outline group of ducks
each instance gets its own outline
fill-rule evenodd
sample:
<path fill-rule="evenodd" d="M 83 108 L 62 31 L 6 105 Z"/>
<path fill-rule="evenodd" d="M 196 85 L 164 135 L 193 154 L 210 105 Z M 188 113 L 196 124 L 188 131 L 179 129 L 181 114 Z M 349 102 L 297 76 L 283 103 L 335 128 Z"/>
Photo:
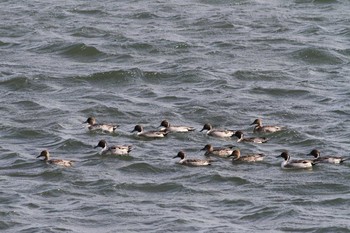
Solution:
<path fill-rule="evenodd" d="M 193 166 L 204 166 L 211 165 L 212 160 L 210 156 L 215 156 L 223 158 L 232 158 L 232 162 L 251 162 L 262 161 L 265 157 L 265 155 L 261 153 L 242 155 L 238 149 L 233 149 L 233 146 L 221 147 L 213 147 L 210 143 L 200 150 L 205 151 L 205 155 L 209 159 L 187 159 L 184 152 L 180 151 L 174 158 L 179 158 L 181 159 L 177 162 L 182 165 Z M 280 166 L 283 168 L 310 168 L 318 163 L 331 163 L 338 164 L 344 162 L 347 158 L 336 156 L 320 157 L 320 151 L 313 149 L 308 155 L 313 156 L 315 159 L 305 159 L 301 160 L 291 159 L 287 151 L 282 152 L 278 157 L 282 157 L 284 159 Z M 149 138 L 163 138 L 170 133 L 181 133 L 194 131 L 195 127 L 183 126 L 173 126 L 167 120 L 163 120 L 160 125 L 161 129 L 152 131 L 145 131 L 141 125 L 136 125 L 131 132 L 136 132 L 135 134 L 140 137 Z M 237 137 L 237 142 L 260 143 L 265 143 L 269 140 L 265 137 L 254 137 L 246 138 L 242 131 L 238 130 L 218 129 L 213 128 L 211 124 L 206 123 L 200 131 L 200 132 L 205 131 L 208 136 L 223 138 Z M 106 140 L 100 140 L 95 148 L 101 147 L 101 155 L 117 155 L 122 156 L 129 155 L 132 149 L 132 145 L 116 145 L 108 146 Z M 115 132 L 119 126 L 114 124 L 105 124 L 97 123 L 95 117 L 89 117 L 84 123 L 88 123 L 88 129 L 91 131 Z M 283 130 L 283 127 L 277 126 L 262 126 L 262 119 L 257 119 L 250 125 L 255 125 L 253 132 L 256 133 L 273 133 Z M 54 164 L 69 167 L 73 165 L 73 161 L 69 160 L 55 159 L 50 159 L 49 151 L 45 150 L 36 158 L 44 157 L 43 161 L 50 164 Z"/>

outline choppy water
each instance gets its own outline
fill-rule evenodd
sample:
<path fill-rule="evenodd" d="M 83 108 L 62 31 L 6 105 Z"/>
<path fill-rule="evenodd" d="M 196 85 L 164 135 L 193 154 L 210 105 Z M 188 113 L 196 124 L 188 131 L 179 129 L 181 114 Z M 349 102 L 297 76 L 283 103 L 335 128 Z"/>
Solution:
<path fill-rule="evenodd" d="M 349 76 L 350 38 L 349 18 L 350 6 L 346 1 L 325 0 L 307 1 L 137 1 L 19 1 L 1 1 L 0 28 L 0 91 L 1 95 L 0 194 L 0 232 L 155 232 L 350 232 L 350 164 L 322 165 L 306 171 L 285 171 L 280 168 L 281 160 L 274 157 L 286 149 L 295 157 L 303 158 L 314 148 L 319 148 L 323 154 L 335 154 L 349 156 L 350 88 Z M 217 146 L 233 144 L 244 153 L 260 151 L 269 157 L 262 163 L 232 165 L 229 161 L 219 159 L 211 167 L 191 168 L 176 165 L 173 157 L 180 150 L 185 150 L 190 158 L 204 158 L 200 150 L 207 142 Z M 238 144 L 234 141 L 210 138 L 199 132 L 205 122 L 211 122 L 215 127 L 241 129 L 252 135 L 251 121 L 260 116 L 266 124 L 286 125 L 286 130 L 268 136 L 272 139 L 264 145 Z M 140 140 L 130 133 L 135 124 L 143 124 L 147 130 L 157 127 L 164 118 L 175 124 L 184 124 L 196 127 L 197 131 L 187 134 L 173 134 L 162 140 Z M 113 143 L 133 145 L 132 157 L 122 159 L 111 156 L 101 157 L 94 147 L 101 138 Z M 91 133 L 81 123 L 92 115 L 102 122 L 117 122 L 121 129 L 115 134 Z M 69 169 L 43 164 L 35 158 L 43 149 L 49 149 L 53 157 L 76 160 L 75 166 Z"/>

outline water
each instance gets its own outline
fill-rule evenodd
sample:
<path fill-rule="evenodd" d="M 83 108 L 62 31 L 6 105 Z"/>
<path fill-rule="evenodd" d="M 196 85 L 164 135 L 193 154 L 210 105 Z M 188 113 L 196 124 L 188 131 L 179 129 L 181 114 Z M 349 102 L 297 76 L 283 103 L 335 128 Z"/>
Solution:
<path fill-rule="evenodd" d="M 330 0 L 306 1 L 110 1 L 99 2 L 85 1 L 53 2 L 38 1 L 1 1 L 0 49 L 1 121 L 0 170 L 1 190 L 0 228 L 2 232 L 161 232 L 350 232 L 349 190 L 349 163 L 338 165 L 321 165 L 307 171 L 285 171 L 280 168 L 281 160 L 274 157 L 287 149 L 295 157 L 303 158 L 314 148 L 320 149 L 322 154 L 335 154 L 349 156 L 349 123 L 350 107 L 349 60 L 350 54 L 349 3 Z M 232 165 L 228 160 L 220 159 L 210 167 L 190 168 L 177 165 L 172 157 L 180 150 L 184 150 L 190 158 L 203 158 L 201 149 L 207 142 L 217 146 L 233 144 L 244 153 L 260 151 L 269 157 L 262 163 Z M 263 118 L 263 123 L 287 126 L 285 131 L 269 135 L 270 141 L 263 145 L 238 144 L 232 139 L 224 140 L 207 137 L 199 131 L 207 121 L 220 128 L 243 129 L 248 135 L 252 135 L 252 127 L 248 125 L 257 117 Z M 137 123 L 151 129 L 157 127 L 164 118 L 175 124 L 183 124 L 196 127 L 197 131 L 187 134 L 174 134 L 162 140 L 141 140 L 129 133 Z M 133 144 L 132 158 L 101 157 L 94 147 L 101 138 L 111 143 Z M 121 125 L 116 134 L 89 133 L 82 123 L 92 114 L 101 122 L 114 122 Z M 69 169 L 43 164 L 35 158 L 43 149 L 48 149 L 54 158 L 75 159 L 75 166 Z"/>

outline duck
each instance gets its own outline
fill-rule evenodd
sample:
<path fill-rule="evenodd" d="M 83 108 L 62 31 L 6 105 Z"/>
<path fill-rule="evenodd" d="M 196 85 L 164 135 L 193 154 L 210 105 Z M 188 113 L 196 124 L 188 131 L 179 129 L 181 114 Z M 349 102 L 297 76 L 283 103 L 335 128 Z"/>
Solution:
<path fill-rule="evenodd" d="M 214 147 L 210 144 L 206 144 L 201 150 L 206 151 L 204 155 L 206 156 L 210 156 L 212 155 L 224 158 L 226 158 L 230 155 L 232 154 L 233 150 L 233 146 L 221 147 Z"/>
<path fill-rule="evenodd" d="M 159 127 L 165 127 L 161 129 L 161 131 L 176 132 L 187 132 L 194 131 L 195 129 L 194 127 L 182 126 L 176 126 L 170 125 L 169 121 L 167 120 L 163 120 L 160 125 Z"/>
<path fill-rule="evenodd" d="M 166 131 L 146 131 L 146 133 L 141 125 L 136 125 L 132 131 L 130 132 L 137 132 L 136 135 L 141 137 L 150 138 L 163 138 L 170 132 Z"/>
<path fill-rule="evenodd" d="M 189 166 L 206 166 L 211 165 L 211 161 L 210 160 L 192 159 L 187 159 L 185 153 L 182 151 L 180 151 L 174 158 L 180 158 L 180 161 L 178 161 L 178 164 Z"/>
<path fill-rule="evenodd" d="M 237 149 L 232 152 L 232 154 L 228 157 L 233 157 L 232 162 L 251 162 L 262 161 L 265 157 L 265 155 L 261 153 L 252 154 L 248 154 L 243 156 L 241 156 L 241 154 L 240 150 Z"/>
<path fill-rule="evenodd" d="M 104 132 L 111 132 L 109 133 L 115 132 L 119 125 L 111 124 L 97 124 L 96 122 L 96 118 L 94 117 L 89 117 L 84 123 L 88 123 L 88 129 L 92 131 L 96 131 L 100 130 Z"/>
<path fill-rule="evenodd" d="M 214 129 L 210 123 L 205 123 L 201 131 L 200 132 L 207 130 L 206 134 L 210 136 L 218 137 L 222 138 L 226 138 L 234 136 L 235 132 L 234 130 L 216 129 Z"/>
<path fill-rule="evenodd" d="M 132 146 L 130 145 L 116 145 L 108 146 L 106 141 L 104 140 L 100 140 L 98 144 L 93 148 L 97 148 L 100 147 L 102 148 L 101 153 L 101 155 L 129 155 L 130 151 L 132 150 Z"/>
<path fill-rule="evenodd" d="M 290 159 L 290 156 L 288 152 L 286 151 L 285 151 L 275 158 L 277 158 L 281 157 L 285 160 L 281 163 L 281 168 L 287 168 L 285 169 L 294 168 L 300 169 L 303 168 L 311 168 L 318 162 L 316 162 L 313 160 L 302 160 Z"/>
<path fill-rule="evenodd" d="M 239 138 L 238 139 L 237 142 L 243 142 L 260 143 L 265 143 L 269 140 L 265 137 L 256 137 L 244 138 L 244 133 L 241 131 L 236 131 L 234 135 Z"/>
<path fill-rule="evenodd" d="M 49 164 L 59 165 L 60 166 L 69 167 L 73 166 L 73 162 L 75 162 L 71 160 L 55 159 L 50 159 L 50 154 L 48 150 L 43 150 L 37 158 L 42 157 L 44 157 L 43 161 Z"/>
<path fill-rule="evenodd" d="M 253 123 L 250 125 L 257 125 L 254 128 L 253 132 L 256 133 L 264 132 L 265 133 L 272 133 L 277 132 L 282 130 L 282 127 L 278 126 L 264 126 L 262 125 L 262 121 L 259 117 L 258 119 L 255 119 Z"/>
<path fill-rule="evenodd" d="M 313 160 L 316 162 L 323 163 L 327 163 L 338 164 L 342 163 L 349 158 L 346 158 L 338 156 L 327 156 L 321 157 L 320 155 L 320 151 L 316 149 L 313 149 L 308 155 L 314 156 L 315 159 Z"/>

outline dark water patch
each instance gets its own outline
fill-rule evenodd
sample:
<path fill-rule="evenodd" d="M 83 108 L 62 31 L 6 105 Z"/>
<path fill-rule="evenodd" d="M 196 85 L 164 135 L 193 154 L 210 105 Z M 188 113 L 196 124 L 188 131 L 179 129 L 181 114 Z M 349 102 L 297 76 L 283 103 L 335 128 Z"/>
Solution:
<path fill-rule="evenodd" d="M 341 50 L 337 50 L 337 52 L 349 58 L 350 56 L 350 49 L 343 49 Z M 349 34 L 349 38 L 350 36 L 350 29 L 349 32 L 348 31 Z"/>
<path fill-rule="evenodd" d="M 253 94 L 264 94 L 269 95 L 273 97 L 277 97 L 296 98 L 305 98 L 305 96 L 307 96 L 311 93 L 307 90 L 303 89 L 291 89 L 273 88 L 255 87 L 257 88 L 252 88 L 250 92 Z"/>
<path fill-rule="evenodd" d="M 87 9 L 83 7 L 85 6 L 78 6 L 71 10 L 69 10 L 73 13 L 81 14 L 85 16 L 89 16 L 98 17 L 106 16 L 107 14 L 107 12 L 103 9 Z"/>
<path fill-rule="evenodd" d="M 13 44 L 11 43 L 0 41 L 0 47 L 12 46 L 11 45 Z"/>
<path fill-rule="evenodd" d="M 71 31 L 72 35 L 73 36 L 77 37 L 90 38 L 98 38 L 102 37 L 103 38 L 111 36 L 111 35 L 108 31 L 98 28 L 90 26 L 84 26 Z"/>
<path fill-rule="evenodd" d="M 174 43 L 173 43 L 172 47 L 179 50 L 186 50 L 186 51 L 193 46 L 188 43 L 184 42 L 176 42 Z"/>
<path fill-rule="evenodd" d="M 234 186 L 245 185 L 246 185 L 251 183 L 247 180 L 243 178 L 235 176 L 231 176 L 227 177 L 219 175 L 220 174 L 216 174 L 211 177 L 211 181 L 216 183 L 219 182 L 230 183 L 234 185 Z M 230 162 L 229 160 L 228 162 Z"/>
<path fill-rule="evenodd" d="M 239 208 L 241 208 L 249 206 L 254 206 L 254 203 L 248 200 L 249 199 L 245 199 L 234 197 L 233 198 L 235 199 L 230 199 L 224 198 L 226 199 L 221 200 L 218 202 L 219 206 L 225 206 L 230 209 L 235 208 L 241 207 Z"/>
<path fill-rule="evenodd" d="M 139 162 L 138 163 L 134 163 L 130 165 L 120 168 L 121 171 L 129 172 L 133 173 L 138 172 L 136 173 L 149 174 L 158 174 L 164 172 L 165 172 L 165 170 L 160 168 L 160 167 L 153 166 L 147 163 Z"/>
<path fill-rule="evenodd" d="M 57 142 L 58 146 L 57 148 L 55 144 L 51 145 L 54 146 L 55 146 L 56 150 L 69 151 L 78 151 L 86 147 L 85 143 L 84 143 L 81 141 L 74 138 L 68 138 L 70 139 L 61 140 L 58 144 Z"/>
<path fill-rule="evenodd" d="M 5 170 L 9 173 L 6 174 L 10 177 L 36 177 L 37 175 L 37 168 L 40 167 L 40 161 L 36 161 L 36 159 L 37 155 L 33 155 L 31 160 L 30 158 L 26 159 L 27 160 L 23 159 L 18 155 L 11 159 L 11 162 L 5 163 L 3 163 L 3 167 L 0 170 Z"/>
<path fill-rule="evenodd" d="M 158 17 L 157 15 L 150 12 L 141 12 L 134 14 L 132 17 L 136 19 L 142 20 L 157 19 Z"/>
<path fill-rule="evenodd" d="M 60 53 L 66 57 L 84 62 L 91 62 L 98 61 L 105 54 L 97 49 L 96 47 L 87 45 L 82 43 L 78 44 L 75 44 L 61 49 Z"/>
<path fill-rule="evenodd" d="M 5 86 L 7 88 L 12 91 L 21 90 L 25 89 L 29 85 L 30 79 L 26 78 L 28 77 L 17 77 L 8 79 L 4 81 L 0 81 L 1 85 Z"/>
<path fill-rule="evenodd" d="M 58 182 L 62 181 L 63 178 L 64 180 L 64 169 L 68 169 L 63 167 L 48 164 L 44 162 L 40 161 L 37 162 L 40 163 L 41 169 L 43 169 L 39 174 L 38 172 L 38 177 L 40 177 L 45 183 L 48 182 Z"/>
<path fill-rule="evenodd" d="M 40 191 L 37 193 L 35 194 L 41 196 L 45 198 L 57 198 L 62 196 L 69 195 L 69 193 L 63 188 L 51 188 L 53 189 L 43 190 L 45 191 Z"/>
<path fill-rule="evenodd" d="M 319 201 L 317 201 L 317 204 L 322 205 L 320 206 L 330 207 L 332 208 L 336 206 L 340 206 L 344 207 L 345 206 L 349 206 L 350 202 L 350 200 L 345 198 L 341 198 L 339 197 L 337 198 L 333 198 L 325 200 Z"/>
<path fill-rule="evenodd" d="M 168 104 L 172 103 L 182 105 L 182 104 L 190 101 L 191 99 L 186 97 L 175 95 L 169 95 L 165 96 L 156 98 L 157 101 L 161 102 L 170 103 Z"/>
<path fill-rule="evenodd" d="M 232 75 L 239 80 L 246 81 L 268 81 L 275 82 L 285 80 L 291 80 L 292 78 L 289 74 L 284 72 L 272 70 L 265 70 L 267 71 L 261 70 L 252 71 L 248 70 L 238 70 Z"/>
<path fill-rule="evenodd" d="M 303 61 L 303 62 L 314 65 L 335 65 L 342 64 L 343 60 L 331 52 L 329 51 L 318 48 L 305 48 L 300 50 L 296 51 L 291 54 L 294 59 Z"/>
<path fill-rule="evenodd" d="M 128 70 L 115 70 L 96 73 L 93 74 L 88 76 L 82 77 L 76 77 L 80 80 L 91 82 L 92 84 L 96 84 L 100 83 L 105 84 L 111 86 L 111 85 L 120 84 L 126 84 L 132 80 L 140 78 L 143 76 L 143 72 L 139 69 L 132 69 Z"/>
<path fill-rule="evenodd" d="M 243 217 L 242 215 L 239 219 L 243 221 L 252 222 L 256 222 L 265 221 L 269 219 L 273 219 L 274 218 L 276 214 L 277 208 L 273 207 L 253 207 L 253 208 L 246 210 L 242 213 Z"/>
<path fill-rule="evenodd" d="M 138 53 L 142 51 L 152 53 L 154 53 L 158 51 L 157 47 L 153 47 L 155 46 L 149 43 L 143 42 L 136 42 L 132 43 L 128 42 L 130 43 L 124 44 L 122 48 L 129 50 L 133 50 L 138 52 Z"/>
<path fill-rule="evenodd" d="M 171 182 L 166 182 L 164 183 L 141 183 L 143 184 L 135 183 L 125 183 L 117 185 L 118 190 L 119 189 L 133 191 L 139 191 L 149 193 L 169 193 L 181 191 L 185 189 L 183 185 L 177 183 Z"/>
<path fill-rule="evenodd" d="M 340 2 L 337 0 L 313 0 L 312 3 L 317 4 L 334 4 Z"/>
<path fill-rule="evenodd" d="M 11 134 L 3 138 L 12 139 L 30 139 L 28 138 L 32 139 L 30 140 L 47 139 L 49 134 L 51 137 L 52 135 L 43 130 L 36 130 L 23 128 L 19 128 L 17 129 L 13 129 Z"/>

